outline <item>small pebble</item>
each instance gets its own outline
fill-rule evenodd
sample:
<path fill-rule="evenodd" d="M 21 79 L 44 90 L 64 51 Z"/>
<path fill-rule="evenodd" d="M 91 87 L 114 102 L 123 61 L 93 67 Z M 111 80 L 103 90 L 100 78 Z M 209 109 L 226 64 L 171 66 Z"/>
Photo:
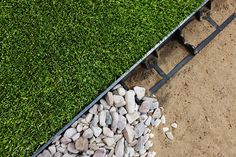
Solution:
<path fill-rule="evenodd" d="M 99 137 L 101 135 L 102 131 L 103 130 L 99 127 L 93 126 L 91 128 L 93 132 L 93 134 L 95 137 Z"/>
<path fill-rule="evenodd" d="M 96 103 L 91 109 L 90 107 L 89 113 L 93 114 L 97 114 L 98 110 L 98 105 Z"/>
<path fill-rule="evenodd" d="M 81 132 L 83 130 L 83 126 L 79 124 L 78 124 L 76 129 L 77 129 L 78 132 Z"/>
<path fill-rule="evenodd" d="M 55 154 L 56 153 L 56 149 L 55 145 L 51 145 L 53 146 L 49 146 L 48 148 L 51 154 Z"/>
<path fill-rule="evenodd" d="M 163 115 L 162 114 L 161 121 L 164 125 L 166 122 L 165 116 Z"/>
<path fill-rule="evenodd" d="M 70 152 L 75 154 L 79 152 L 80 151 L 76 150 L 74 143 L 69 143 L 67 147 L 67 150 Z"/>
<path fill-rule="evenodd" d="M 136 112 L 132 113 L 126 114 L 126 118 L 127 118 L 129 124 L 133 123 L 133 122 L 139 118 L 140 114 L 139 112 Z"/>
<path fill-rule="evenodd" d="M 120 115 L 124 115 L 128 113 L 127 112 L 125 108 L 124 107 L 120 107 L 118 111 Z"/>
<path fill-rule="evenodd" d="M 106 149 L 102 148 L 101 148 L 96 151 L 95 152 L 93 156 L 94 157 L 105 157 L 106 155 Z"/>
<path fill-rule="evenodd" d="M 103 127 L 103 134 L 108 137 L 113 137 L 114 136 L 114 132 L 109 128 L 107 127 Z"/>
<path fill-rule="evenodd" d="M 75 144 L 75 148 L 79 151 L 82 152 L 86 152 L 88 149 L 88 139 L 81 137 L 77 140 L 76 140 Z"/>
<path fill-rule="evenodd" d="M 148 152 L 148 153 L 147 157 L 155 157 L 156 156 L 156 152 Z"/>
<path fill-rule="evenodd" d="M 172 122 L 171 127 L 176 129 L 178 127 L 177 123 L 173 123 Z"/>
<path fill-rule="evenodd" d="M 114 104 L 114 100 L 112 92 L 108 92 L 105 98 L 107 103 L 111 106 Z"/>
<path fill-rule="evenodd" d="M 165 133 L 168 139 L 173 140 L 174 140 L 174 136 L 173 136 L 172 132 L 169 131 L 165 132 Z"/>
<path fill-rule="evenodd" d="M 121 96 L 125 96 L 126 92 L 126 91 L 123 87 L 119 87 L 117 90 L 119 95 Z"/>
<path fill-rule="evenodd" d="M 80 137 L 80 133 L 76 133 L 76 134 L 72 136 L 72 140 L 75 141 Z"/>
<path fill-rule="evenodd" d="M 163 127 L 163 131 L 165 134 L 168 130 L 169 132 L 169 128 L 167 127 Z"/>
<path fill-rule="evenodd" d="M 123 86 L 121 84 L 117 84 L 113 89 L 113 90 L 117 90 L 119 88 Z"/>
<path fill-rule="evenodd" d="M 92 129 L 89 128 L 85 130 L 82 136 L 84 136 L 82 137 L 89 139 L 87 138 L 92 138 L 93 137 L 93 133 Z"/>

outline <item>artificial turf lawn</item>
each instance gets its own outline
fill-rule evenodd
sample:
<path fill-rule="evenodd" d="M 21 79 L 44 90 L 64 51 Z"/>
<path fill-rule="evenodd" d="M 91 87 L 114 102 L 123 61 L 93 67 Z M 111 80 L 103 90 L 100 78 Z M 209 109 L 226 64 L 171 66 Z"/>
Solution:
<path fill-rule="evenodd" d="M 182 20 L 196 8 L 203 0 L 147 0 L 143 1 L 137 0 L 133 1 L 113 0 L 106 1 L 84 0 L 78 1 L 72 0 L 60 1 L 12 0 L 4 1 L 0 1 L 0 45 L 1 49 L 0 60 L 0 150 L 1 156 L 28 156 L 34 152 L 40 144 L 44 143 L 56 132 L 67 123 L 87 104 L 124 72 L 142 56 L 153 46 L 172 30 Z"/>

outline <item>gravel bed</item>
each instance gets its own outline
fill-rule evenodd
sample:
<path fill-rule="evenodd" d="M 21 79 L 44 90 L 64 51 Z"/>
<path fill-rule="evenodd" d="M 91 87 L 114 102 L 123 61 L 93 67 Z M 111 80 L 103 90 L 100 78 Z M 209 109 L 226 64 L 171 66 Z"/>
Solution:
<path fill-rule="evenodd" d="M 115 86 L 111 92 L 108 92 L 104 99 L 101 99 L 99 104 L 94 105 L 87 114 L 84 115 L 80 118 L 46 149 L 37 157 L 76 157 L 76 156 L 87 157 L 91 156 L 96 157 L 155 157 L 157 152 L 149 151 L 153 144 L 151 140 L 154 136 L 151 132 L 151 128 L 159 126 L 161 123 L 165 124 L 166 122 L 165 116 L 162 114 L 163 108 L 159 106 L 159 103 L 156 98 L 149 97 L 145 96 L 145 88 L 136 86 L 131 90 L 126 90 L 120 85 Z M 173 140 L 174 136 L 168 127 L 163 127 L 163 131 L 168 139 Z M 171 128 L 177 128 L 177 124 L 175 123 L 171 124 Z M 135 97 L 140 100 L 141 104 L 136 104 Z"/>

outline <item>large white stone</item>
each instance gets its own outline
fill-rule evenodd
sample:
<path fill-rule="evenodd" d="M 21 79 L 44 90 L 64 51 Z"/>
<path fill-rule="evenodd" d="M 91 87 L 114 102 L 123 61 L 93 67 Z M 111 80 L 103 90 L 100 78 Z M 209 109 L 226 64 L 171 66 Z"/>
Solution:
<path fill-rule="evenodd" d="M 134 131 L 132 127 L 131 127 L 128 123 L 123 131 L 123 134 L 127 142 L 130 143 L 133 141 L 135 132 Z"/>
<path fill-rule="evenodd" d="M 72 138 L 73 135 L 77 133 L 76 129 L 74 128 L 70 128 L 66 130 L 64 134 L 64 136 L 68 138 Z"/>
<path fill-rule="evenodd" d="M 77 129 L 78 132 L 81 132 L 83 130 L 83 126 L 80 124 L 78 124 L 76 129 Z"/>
<path fill-rule="evenodd" d="M 97 137 L 101 135 L 102 131 L 102 129 L 101 128 L 96 126 L 92 126 L 91 128 L 95 137 Z"/>
<path fill-rule="evenodd" d="M 89 128 L 85 130 L 82 136 L 84 136 L 82 137 L 89 139 L 87 138 L 92 138 L 93 137 L 93 133 L 92 129 Z"/>
<path fill-rule="evenodd" d="M 93 120 L 91 122 L 92 127 L 93 126 L 97 126 L 99 121 L 99 116 L 98 115 L 94 115 Z"/>
<path fill-rule="evenodd" d="M 62 153 L 61 152 L 57 152 L 52 156 L 55 157 L 62 157 Z"/>
<path fill-rule="evenodd" d="M 125 117 L 120 115 L 119 116 L 119 120 L 118 121 L 117 128 L 122 131 L 126 126 L 127 122 Z"/>
<path fill-rule="evenodd" d="M 107 103 L 111 106 L 114 104 L 114 101 L 112 92 L 108 92 L 106 96 L 105 97 Z"/>
<path fill-rule="evenodd" d="M 112 117 L 110 112 L 108 110 L 106 113 L 106 125 L 111 125 L 112 123 Z"/>
<path fill-rule="evenodd" d="M 108 137 L 113 137 L 114 136 L 114 132 L 111 130 L 109 130 L 111 129 L 107 127 L 103 127 L 103 134 Z"/>
<path fill-rule="evenodd" d="M 149 112 L 150 106 L 152 103 L 151 101 L 144 101 L 141 105 L 139 109 L 139 112 L 144 113 L 145 113 Z"/>
<path fill-rule="evenodd" d="M 103 107 L 103 109 L 108 110 L 112 107 L 103 99 L 101 99 L 100 102 Z"/>
<path fill-rule="evenodd" d="M 106 126 L 106 110 L 102 110 L 99 115 L 99 122 L 100 126 Z"/>
<path fill-rule="evenodd" d="M 121 96 L 125 96 L 126 92 L 126 90 L 122 87 L 121 87 L 117 89 L 118 94 Z"/>
<path fill-rule="evenodd" d="M 152 116 L 154 118 L 161 118 L 161 112 L 160 108 L 157 108 L 154 112 Z"/>
<path fill-rule="evenodd" d="M 136 94 L 138 99 L 141 100 L 145 95 L 145 88 L 137 86 L 136 87 L 135 85 L 134 90 Z"/>
<path fill-rule="evenodd" d="M 115 147 L 115 156 L 118 157 L 123 157 L 124 155 L 124 138 L 121 138 L 117 143 Z"/>
<path fill-rule="evenodd" d="M 159 102 L 157 101 L 150 104 L 150 110 L 153 110 L 159 108 Z"/>
<path fill-rule="evenodd" d="M 111 128 L 113 132 L 115 132 L 118 126 L 119 118 L 119 114 L 116 112 L 111 112 L 112 119 L 112 123 Z"/>
<path fill-rule="evenodd" d="M 118 111 L 120 115 L 124 115 L 128 113 L 127 112 L 125 108 L 124 107 L 120 107 Z"/>
<path fill-rule="evenodd" d="M 132 90 L 130 90 L 126 92 L 125 96 L 125 100 L 127 104 L 126 105 L 126 109 L 128 113 L 134 113 L 135 111 L 135 92 Z"/>
<path fill-rule="evenodd" d="M 126 117 L 127 119 L 129 124 L 133 123 L 133 122 L 139 118 L 140 114 L 139 112 L 135 112 L 127 114 L 126 113 Z"/>
<path fill-rule="evenodd" d="M 161 121 L 164 125 L 166 123 L 166 119 L 164 115 L 162 115 L 161 120 Z"/>
<path fill-rule="evenodd" d="M 135 151 L 133 147 L 129 147 L 129 146 L 125 148 L 125 152 L 128 156 L 129 157 L 133 157 L 135 153 Z"/>
<path fill-rule="evenodd" d="M 52 145 L 48 147 L 49 150 L 51 154 L 55 154 L 56 153 L 56 149 L 55 145 Z"/>
<path fill-rule="evenodd" d="M 62 143 L 66 145 L 67 144 L 71 142 L 71 139 L 65 136 L 64 136 L 60 139 L 61 143 Z"/>
<path fill-rule="evenodd" d="M 151 122 L 152 118 L 150 115 L 145 122 L 145 125 L 149 126 Z"/>
<path fill-rule="evenodd" d="M 91 109 L 90 107 L 89 113 L 93 114 L 97 114 L 98 110 L 97 112 L 98 109 L 98 105 L 96 103 Z"/>
<path fill-rule="evenodd" d="M 136 152 L 137 151 L 141 151 L 139 150 L 144 149 L 144 147 L 143 136 L 141 136 L 138 140 L 138 141 L 134 148 Z"/>
<path fill-rule="evenodd" d="M 138 138 L 142 136 L 145 130 L 145 125 L 142 123 L 140 123 L 136 125 L 134 129 L 135 134 L 135 138 Z"/>
<path fill-rule="evenodd" d="M 75 147 L 75 144 L 73 143 L 69 143 L 67 146 L 67 150 L 70 152 L 75 154 L 79 152 Z"/>
<path fill-rule="evenodd" d="M 114 138 L 110 137 L 106 137 L 108 138 L 104 138 L 103 141 L 108 147 L 114 146 L 113 145 L 115 142 Z"/>
<path fill-rule="evenodd" d="M 116 107 L 121 107 L 126 105 L 126 101 L 125 100 L 122 96 L 118 95 L 114 95 L 113 98 L 114 98 L 114 102 Z"/>
<path fill-rule="evenodd" d="M 42 154 L 43 156 L 44 157 L 51 157 L 52 156 L 50 152 L 48 150 L 44 150 Z"/>
<path fill-rule="evenodd" d="M 76 134 L 72 136 L 72 140 L 75 141 L 80 137 L 80 133 L 76 133 Z"/>
<path fill-rule="evenodd" d="M 106 149 L 105 148 L 101 148 L 96 151 L 95 152 L 93 156 L 94 157 L 105 157 L 106 155 Z"/>
<path fill-rule="evenodd" d="M 119 141 L 123 136 L 121 135 L 123 134 L 118 134 L 114 135 L 114 138 L 115 142 Z"/>
<path fill-rule="evenodd" d="M 88 139 L 86 138 L 81 137 L 77 140 L 76 140 L 75 144 L 75 148 L 80 152 L 86 152 L 88 149 Z"/>
<path fill-rule="evenodd" d="M 93 114 L 92 113 L 88 113 L 85 119 L 88 123 L 90 123 L 93 117 Z"/>

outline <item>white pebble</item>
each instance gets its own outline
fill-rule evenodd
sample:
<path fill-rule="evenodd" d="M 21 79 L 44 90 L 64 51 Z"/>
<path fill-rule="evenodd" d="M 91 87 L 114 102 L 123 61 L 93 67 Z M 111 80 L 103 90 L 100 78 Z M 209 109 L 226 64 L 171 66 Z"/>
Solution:
<path fill-rule="evenodd" d="M 145 88 L 137 86 L 136 87 L 135 85 L 134 90 L 136 94 L 138 99 L 141 100 L 145 95 Z"/>
<path fill-rule="evenodd" d="M 83 126 L 80 124 L 78 124 L 76 129 L 77 129 L 78 132 L 81 132 L 83 130 Z"/>
<path fill-rule="evenodd" d="M 169 129 L 168 127 L 167 127 L 163 127 L 163 131 L 164 133 L 170 130 Z"/>
<path fill-rule="evenodd" d="M 151 138 L 155 137 L 154 136 L 154 134 L 150 133 L 149 136 Z"/>
<path fill-rule="evenodd" d="M 55 154 L 56 153 L 56 149 L 55 145 L 51 145 L 53 146 L 49 146 L 48 148 L 51 153 L 51 154 Z"/>
<path fill-rule="evenodd" d="M 66 138 L 71 138 L 73 135 L 77 133 L 77 132 L 75 128 L 70 128 L 66 130 L 64 134 L 64 136 L 68 137 Z"/>
<path fill-rule="evenodd" d="M 147 157 L 155 157 L 156 156 L 156 152 L 155 152 L 151 151 L 153 152 L 148 152 L 148 153 Z"/>
<path fill-rule="evenodd" d="M 164 125 L 166 122 L 165 116 L 163 115 L 162 114 L 161 121 Z"/>
<path fill-rule="evenodd" d="M 155 127 L 159 126 L 161 122 L 161 120 L 160 119 L 156 119 L 154 126 Z"/>
<path fill-rule="evenodd" d="M 171 126 L 172 127 L 176 129 L 178 127 L 177 123 L 172 123 Z"/>
<path fill-rule="evenodd" d="M 126 92 L 126 90 L 122 87 L 121 87 L 117 89 L 119 95 L 121 96 L 125 96 Z"/>
<path fill-rule="evenodd" d="M 165 133 L 168 139 L 173 140 L 174 140 L 174 136 L 173 136 L 172 132 L 169 131 Z"/>
<path fill-rule="evenodd" d="M 122 87 L 121 84 L 118 84 L 112 89 L 115 90 L 119 88 Z"/>
<path fill-rule="evenodd" d="M 76 134 L 72 136 L 72 140 L 75 141 L 80 137 L 80 133 L 76 133 Z"/>

